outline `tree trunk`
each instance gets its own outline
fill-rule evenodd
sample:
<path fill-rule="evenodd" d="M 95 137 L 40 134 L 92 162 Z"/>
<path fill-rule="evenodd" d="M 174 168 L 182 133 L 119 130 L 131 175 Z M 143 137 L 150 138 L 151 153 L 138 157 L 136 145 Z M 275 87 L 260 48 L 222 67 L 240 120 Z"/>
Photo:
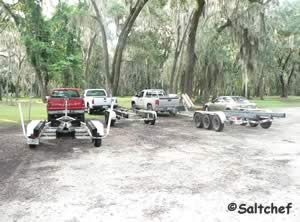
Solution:
<path fill-rule="evenodd" d="M 148 1 L 149 0 L 138 0 L 135 5 L 132 9 L 130 13 L 130 14 L 126 20 L 119 37 L 114 56 L 112 65 L 111 82 L 113 93 L 113 95 L 117 95 L 118 91 L 118 87 L 120 76 L 120 74 L 122 59 L 123 52 L 125 48 L 127 42 L 128 36 L 133 26 L 136 19 L 145 5 Z"/>
<path fill-rule="evenodd" d="M 193 93 L 193 85 L 194 69 L 196 57 L 195 52 L 196 37 L 198 25 L 200 17 L 203 12 L 205 4 L 205 0 L 197 0 L 197 7 L 194 12 L 192 16 L 191 22 L 188 35 L 187 50 L 187 52 L 184 71 L 184 84 L 183 91 L 187 93 L 191 97 Z"/>
<path fill-rule="evenodd" d="M 106 77 L 106 83 L 105 83 L 107 91 L 110 92 L 111 92 L 110 77 L 109 57 L 107 41 L 107 37 L 105 27 L 103 21 L 102 16 L 95 2 L 95 0 L 91 0 L 92 3 L 97 16 L 96 19 L 98 22 L 99 23 L 102 37 L 102 41 L 104 53 L 104 62 Z"/>
<path fill-rule="evenodd" d="M 90 42 L 87 55 L 86 58 L 85 72 L 84 74 L 86 82 L 86 88 L 89 88 L 89 79 L 90 81 L 89 76 L 90 78 L 89 74 L 90 60 L 92 51 L 95 41 L 95 40 L 97 36 L 97 34 L 93 34 L 95 35 L 90 39 Z"/>

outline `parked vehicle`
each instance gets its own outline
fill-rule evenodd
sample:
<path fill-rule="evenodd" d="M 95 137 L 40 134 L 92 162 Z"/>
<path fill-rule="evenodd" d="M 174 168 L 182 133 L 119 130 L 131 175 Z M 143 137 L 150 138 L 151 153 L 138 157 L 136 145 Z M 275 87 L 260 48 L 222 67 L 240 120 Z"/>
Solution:
<path fill-rule="evenodd" d="M 107 94 L 106 90 L 102 89 L 86 89 L 84 93 L 84 97 L 85 107 L 88 113 L 91 114 L 97 111 L 103 111 L 109 107 L 110 107 L 112 103 L 112 99 L 114 99 L 115 103 L 115 106 L 117 106 L 116 98 L 108 97 Z"/>
<path fill-rule="evenodd" d="M 172 115 L 176 115 L 180 100 L 177 96 L 178 95 L 170 95 L 166 94 L 164 90 L 160 89 L 146 89 L 141 91 L 134 96 L 132 97 L 131 101 L 132 109 L 134 110 L 139 109 L 152 110 L 158 112 L 168 112 Z"/>
<path fill-rule="evenodd" d="M 59 88 L 57 89 L 53 89 L 49 97 L 47 97 L 47 107 L 48 121 L 50 121 L 54 119 L 56 119 L 65 115 L 65 110 L 67 110 L 67 114 L 71 117 L 79 120 L 84 123 L 84 112 L 85 108 L 84 103 L 84 99 L 80 97 L 80 94 L 79 89 L 71 88 Z"/>
<path fill-rule="evenodd" d="M 240 96 L 222 96 L 217 98 L 211 102 L 207 103 L 204 105 L 204 109 L 207 111 L 215 111 L 234 110 L 255 109 L 257 108 L 256 104 L 251 102 L 245 98 Z"/>

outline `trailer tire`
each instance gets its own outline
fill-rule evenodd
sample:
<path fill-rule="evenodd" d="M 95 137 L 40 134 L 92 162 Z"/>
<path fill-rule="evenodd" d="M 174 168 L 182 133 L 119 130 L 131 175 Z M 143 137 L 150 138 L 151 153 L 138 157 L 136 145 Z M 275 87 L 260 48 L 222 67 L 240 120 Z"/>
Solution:
<path fill-rule="evenodd" d="M 100 147 L 102 143 L 102 140 L 100 139 L 94 139 L 94 146 L 96 147 Z"/>
<path fill-rule="evenodd" d="M 105 117 L 105 121 L 106 125 L 108 125 L 109 117 L 109 112 L 106 111 L 104 115 Z M 109 126 L 114 126 L 116 121 L 116 120 L 111 119 L 111 125 Z"/>
<path fill-rule="evenodd" d="M 210 130 L 212 127 L 212 122 L 210 116 L 207 114 L 206 113 L 203 117 L 202 122 L 203 120 L 203 128 Z"/>
<path fill-rule="evenodd" d="M 267 121 L 269 122 L 260 123 L 260 126 L 265 129 L 267 129 L 271 127 L 272 123 L 272 121 Z"/>
<path fill-rule="evenodd" d="M 34 149 L 38 146 L 35 144 L 29 144 L 29 148 L 32 149 Z"/>
<path fill-rule="evenodd" d="M 220 132 L 222 131 L 224 127 L 224 122 L 223 124 L 219 116 L 218 115 L 214 115 L 212 118 L 211 122 L 212 121 L 211 125 L 212 123 L 212 127 L 216 132 Z"/>
<path fill-rule="evenodd" d="M 258 125 L 258 123 L 251 123 L 250 121 L 249 125 L 252 127 L 257 127 Z"/>
<path fill-rule="evenodd" d="M 203 128 L 203 115 L 200 113 L 195 113 L 194 116 L 194 123 L 197 128 Z"/>

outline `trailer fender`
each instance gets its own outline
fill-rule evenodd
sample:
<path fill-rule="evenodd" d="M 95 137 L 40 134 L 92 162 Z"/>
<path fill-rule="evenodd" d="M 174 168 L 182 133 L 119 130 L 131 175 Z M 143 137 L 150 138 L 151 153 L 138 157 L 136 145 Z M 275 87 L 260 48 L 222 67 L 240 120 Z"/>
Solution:
<path fill-rule="evenodd" d="M 106 112 L 110 113 L 111 117 L 111 120 L 116 120 L 117 118 L 116 112 L 114 110 L 108 109 Z"/>
<path fill-rule="evenodd" d="M 101 137 L 104 136 L 104 127 L 102 123 L 100 121 L 96 120 L 91 120 L 92 123 L 97 130 L 97 132 Z"/>
<path fill-rule="evenodd" d="M 222 123 L 225 123 L 226 119 L 226 116 L 224 112 L 214 112 L 215 115 L 218 115 Z"/>
<path fill-rule="evenodd" d="M 39 120 L 32 120 L 27 126 L 27 132 L 26 130 L 27 134 L 27 137 L 31 137 L 34 133 L 34 130 L 36 126 L 38 126 L 39 123 L 43 121 Z"/>

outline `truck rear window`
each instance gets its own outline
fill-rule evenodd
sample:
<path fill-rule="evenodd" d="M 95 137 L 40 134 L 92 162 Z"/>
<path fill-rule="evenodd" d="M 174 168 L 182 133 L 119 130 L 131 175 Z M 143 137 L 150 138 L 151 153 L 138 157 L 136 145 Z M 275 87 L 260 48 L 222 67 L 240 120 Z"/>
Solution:
<path fill-rule="evenodd" d="M 74 90 L 56 90 L 52 91 L 51 97 L 54 98 L 79 98 L 80 96 L 79 92 Z"/>
<path fill-rule="evenodd" d="M 87 90 L 86 96 L 92 96 L 95 97 L 93 96 L 105 97 L 106 95 L 106 93 L 102 90 L 89 90 L 88 92 Z"/>

